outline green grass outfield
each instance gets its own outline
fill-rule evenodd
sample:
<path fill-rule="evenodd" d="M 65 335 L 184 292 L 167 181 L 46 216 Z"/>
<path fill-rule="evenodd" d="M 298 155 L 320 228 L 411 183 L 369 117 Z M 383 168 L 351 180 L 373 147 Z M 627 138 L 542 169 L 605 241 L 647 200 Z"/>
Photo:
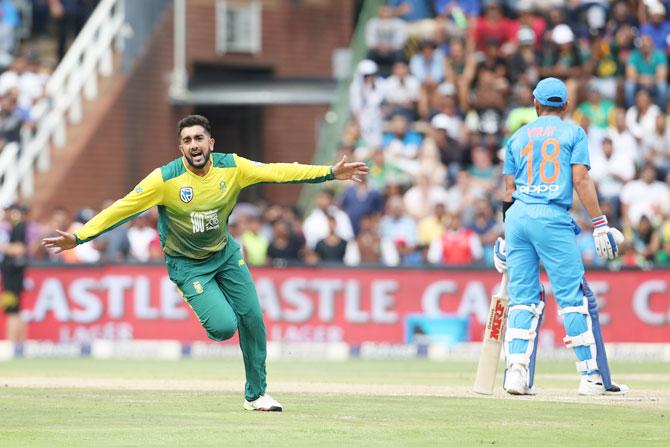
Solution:
<path fill-rule="evenodd" d="M 229 446 L 258 445 L 368 446 L 508 445 L 512 446 L 543 445 L 596 446 L 670 445 L 670 363 L 615 363 L 616 378 L 634 388 L 626 397 L 582 398 L 576 395 L 577 378 L 573 362 L 539 363 L 536 382 L 541 394 L 532 398 L 514 398 L 500 393 L 493 397 L 479 397 L 469 392 L 476 364 L 467 362 L 436 362 L 424 360 L 352 360 L 341 363 L 310 360 L 274 361 L 269 362 L 269 391 L 285 405 L 284 413 L 243 412 L 242 407 L 242 363 L 238 360 L 123 361 L 117 360 L 39 360 L 0 361 L 0 446 Z"/>

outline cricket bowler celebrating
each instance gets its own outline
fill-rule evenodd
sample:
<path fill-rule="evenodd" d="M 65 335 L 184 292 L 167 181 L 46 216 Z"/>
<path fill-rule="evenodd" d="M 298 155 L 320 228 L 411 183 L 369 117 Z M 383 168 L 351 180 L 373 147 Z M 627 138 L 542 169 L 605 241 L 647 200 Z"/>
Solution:
<path fill-rule="evenodd" d="M 503 219 L 505 223 L 505 240 L 499 239 L 495 247 L 495 264 L 499 272 L 509 271 L 509 312 L 504 344 L 507 364 L 504 387 L 508 393 L 516 395 L 536 394 L 532 386 L 538 327 L 544 305 L 540 298 L 539 261 L 543 262 L 559 307 L 567 336 L 563 340 L 567 346 L 574 349 L 581 378 L 578 393 L 584 395 L 621 394 L 629 389 L 624 385 L 617 385 L 611 381 L 598 318 L 596 299 L 584 279 L 584 268 L 575 238 L 579 228 L 569 213 L 573 200 L 573 187 L 592 220 L 596 250 L 600 257 L 612 259 L 618 256 L 623 237 L 620 231 L 610 227 L 599 205 L 595 187 L 588 173 L 590 167 L 587 136 L 580 127 L 562 121 L 561 117 L 567 109 L 567 89 L 563 82 L 555 78 L 547 78 L 540 81 L 533 92 L 538 119 L 516 131 L 507 143 L 503 171 L 506 187 L 503 205 Z"/>
<path fill-rule="evenodd" d="M 198 115 L 184 117 L 178 124 L 178 135 L 181 157 L 153 171 L 126 196 L 98 214 L 74 234 L 59 231 L 60 236 L 43 239 L 43 245 L 62 251 L 91 240 L 154 206 L 158 206 L 159 214 L 158 229 L 170 279 L 176 284 L 211 339 L 218 341 L 230 339 L 238 329 L 246 376 L 244 410 L 282 411 L 282 405 L 266 393 L 266 331 L 260 306 L 252 278 L 237 244 L 227 231 L 227 222 L 241 189 L 262 182 L 288 183 L 305 182 L 315 183 L 335 179 L 361 181 L 369 170 L 363 162 L 346 163 L 345 157 L 332 167 L 282 163 L 265 164 L 251 161 L 232 153 L 213 153 L 215 142 L 208 119 Z"/>

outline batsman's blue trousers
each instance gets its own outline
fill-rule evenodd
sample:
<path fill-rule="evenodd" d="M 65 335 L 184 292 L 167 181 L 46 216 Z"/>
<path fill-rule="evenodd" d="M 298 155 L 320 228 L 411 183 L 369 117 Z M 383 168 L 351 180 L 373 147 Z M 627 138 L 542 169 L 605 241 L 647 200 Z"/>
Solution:
<path fill-rule="evenodd" d="M 547 272 L 553 293 L 561 309 L 576 308 L 585 305 L 584 296 L 580 286 L 584 275 L 584 267 L 576 241 L 579 229 L 566 208 L 557 205 L 529 204 L 517 200 L 506 213 L 505 226 L 506 250 L 509 280 L 510 312 L 508 318 L 508 328 L 527 330 L 531 327 L 534 316 L 532 312 L 522 309 L 514 309 L 515 305 L 531 306 L 540 304 L 540 260 Z M 590 331 L 586 314 L 569 311 L 563 315 L 563 322 L 567 336 L 577 336 Z M 508 347 L 510 354 L 520 354 L 527 352 L 529 340 L 512 339 Z M 580 361 L 592 359 L 592 351 L 586 346 L 578 346 L 573 348 Z"/>

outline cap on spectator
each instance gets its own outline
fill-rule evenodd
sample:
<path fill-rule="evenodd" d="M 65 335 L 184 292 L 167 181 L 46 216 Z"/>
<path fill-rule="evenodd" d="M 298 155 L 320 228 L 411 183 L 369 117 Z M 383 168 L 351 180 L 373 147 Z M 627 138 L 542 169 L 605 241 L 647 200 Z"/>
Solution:
<path fill-rule="evenodd" d="M 441 129 L 445 131 L 450 138 L 457 139 L 459 135 L 459 129 L 460 125 L 458 119 L 454 118 L 442 113 L 439 113 L 432 118 L 430 123 L 433 128 L 437 129 Z"/>
<path fill-rule="evenodd" d="M 586 16 L 588 27 L 593 30 L 596 30 L 604 28 L 607 22 L 606 11 L 604 8 L 599 5 L 592 5 L 587 11 Z"/>
<path fill-rule="evenodd" d="M 519 0 L 516 7 L 517 12 L 520 13 L 530 12 L 533 10 L 533 6 L 530 0 Z"/>
<path fill-rule="evenodd" d="M 425 39 L 421 41 L 420 46 L 421 49 L 428 48 L 436 49 L 437 48 L 437 44 L 434 40 L 430 39 Z"/>
<path fill-rule="evenodd" d="M 521 27 L 517 33 L 517 38 L 520 44 L 535 44 L 535 34 L 531 28 L 527 27 Z"/>
<path fill-rule="evenodd" d="M 373 61 L 368 59 L 364 59 L 359 62 L 358 67 L 358 72 L 363 76 L 376 74 L 378 69 L 377 64 Z"/>
<path fill-rule="evenodd" d="M 666 12 L 665 6 L 661 3 L 657 1 L 649 5 L 649 13 L 652 15 L 661 15 L 665 16 Z"/>
<path fill-rule="evenodd" d="M 551 77 L 543 79 L 539 82 L 533 92 L 534 97 L 541 105 L 551 107 L 561 107 L 567 102 L 567 89 L 565 84 L 561 80 Z"/>
<path fill-rule="evenodd" d="M 455 95 L 456 91 L 456 90 L 455 86 L 451 83 L 447 82 L 443 82 L 438 86 L 437 91 L 439 95 L 447 96 L 451 96 Z"/>
<path fill-rule="evenodd" d="M 573 42 L 575 37 L 573 32 L 569 26 L 565 24 L 559 24 L 553 29 L 552 34 L 552 40 L 555 44 L 560 45 L 569 43 Z"/>
<path fill-rule="evenodd" d="M 17 204 L 16 202 L 11 204 L 5 209 L 8 210 L 17 210 L 23 213 L 27 213 L 28 211 L 28 207 L 25 205 L 18 203 Z"/>
<path fill-rule="evenodd" d="M 485 8 L 492 7 L 492 6 L 496 7 L 500 7 L 500 0 L 483 0 L 482 2 L 482 6 Z"/>

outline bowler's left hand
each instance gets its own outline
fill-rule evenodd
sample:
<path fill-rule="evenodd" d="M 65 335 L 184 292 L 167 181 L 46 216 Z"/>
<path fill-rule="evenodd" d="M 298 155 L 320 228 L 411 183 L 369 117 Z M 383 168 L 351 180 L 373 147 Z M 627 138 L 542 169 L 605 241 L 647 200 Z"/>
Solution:
<path fill-rule="evenodd" d="M 343 156 L 339 162 L 333 166 L 332 170 L 336 179 L 341 180 L 352 180 L 360 183 L 364 181 L 364 177 L 369 173 L 369 168 L 365 163 L 361 162 L 346 163 L 347 156 Z"/>
<path fill-rule="evenodd" d="M 77 242 L 74 234 L 68 233 L 60 230 L 56 230 L 59 236 L 49 238 L 45 238 L 42 240 L 42 244 L 45 248 L 50 249 L 56 249 L 55 253 L 57 254 L 62 252 L 73 248 L 77 246 Z"/>

